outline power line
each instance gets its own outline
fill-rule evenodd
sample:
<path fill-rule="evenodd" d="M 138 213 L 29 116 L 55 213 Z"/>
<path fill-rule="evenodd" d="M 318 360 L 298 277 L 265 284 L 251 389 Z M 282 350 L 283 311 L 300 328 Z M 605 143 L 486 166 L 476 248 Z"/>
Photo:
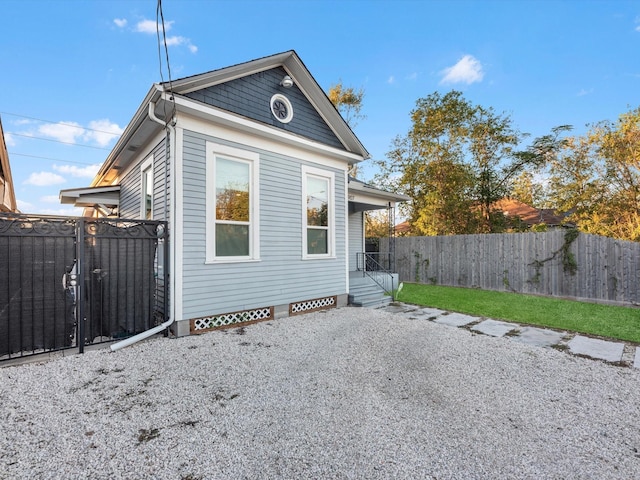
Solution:
<path fill-rule="evenodd" d="M 51 124 L 67 126 L 68 127 L 76 128 L 89 131 L 101 133 L 117 136 L 121 135 L 120 133 L 116 133 L 84 127 L 80 126 L 72 125 L 62 122 L 56 122 L 28 116 L 7 112 L 1 111 L 0 114 L 14 116 Z"/>
<path fill-rule="evenodd" d="M 164 79 L 162 69 L 162 60 L 160 42 L 160 24 L 162 27 L 162 42 L 164 46 L 168 76 L 170 98 L 172 102 L 172 111 L 171 115 L 166 121 L 168 125 L 175 115 L 176 109 L 175 101 L 173 95 L 173 91 L 170 66 L 168 47 L 166 37 L 166 31 L 164 17 L 162 7 L 162 0 L 157 0 L 156 15 L 156 32 L 158 40 L 158 54 L 160 74 L 162 82 L 164 84 Z M 165 119 L 166 118 L 166 111 L 165 114 Z"/>
<path fill-rule="evenodd" d="M 21 134 L 13 132 L 5 132 L 8 134 L 13 136 L 17 136 L 45 141 L 64 144 L 73 146 L 77 146 L 87 148 L 98 149 L 96 150 L 110 151 L 110 148 L 99 147 L 88 145 L 51 139 L 31 135 Z"/>
<path fill-rule="evenodd" d="M 27 154 L 12 152 L 8 152 L 10 156 L 20 156 L 33 158 L 47 160 L 54 161 L 62 163 L 70 163 L 88 166 L 94 165 L 95 163 L 89 163 L 67 160 L 57 159 L 49 157 L 39 156 Z M 101 162 L 96 162 L 97 164 Z"/>

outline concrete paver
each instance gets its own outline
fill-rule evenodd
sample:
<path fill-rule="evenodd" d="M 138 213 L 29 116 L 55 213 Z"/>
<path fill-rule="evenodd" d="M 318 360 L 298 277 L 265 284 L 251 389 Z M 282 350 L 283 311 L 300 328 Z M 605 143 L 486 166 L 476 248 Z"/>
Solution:
<path fill-rule="evenodd" d="M 407 312 L 406 314 L 409 318 L 420 319 L 435 319 L 445 313 L 445 311 L 437 309 L 431 308 L 423 308 L 416 310 Z"/>
<path fill-rule="evenodd" d="M 464 327 L 480 322 L 470 327 L 470 330 L 496 337 L 502 337 L 511 332 L 510 339 L 534 346 L 547 347 L 557 345 L 567 338 L 567 332 L 562 332 L 541 328 L 521 326 L 517 324 L 489 319 L 480 321 L 481 318 L 454 312 L 449 312 L 439 309 L 395 302 L 389 305 L 380 308 L 387 312 L 401 315 L 414 320 L 430 320 L 436 323 L 454 327 Z M 576 334 L 573 339 L 567 343 L 568 352 L 610 362 L 620 362 L 625 365 L 630 365 L 633 356 L 632 367 L 640 369 L 640 347 L 635 347 L 635 355 L 628 347 L 626 357 L 624 355 L 625 343 L 596 339 Z"/>
<path fill-rule="evenodd" d="M 624 349 L 624 344 L 619 342 L 609 341 L 591 338 L 580 335 L 576 335 L 568 344 L 571 353 L 584 355 L 590 357 L 611 362 L 617 362 L 621 361 Z"/>
<path fill-rule="evenodd" d="M 559 332 L 551 330 L 533 327 L 522 327 L 518 335 L 511 336 L 512 340 L 536 346 L 544 347 L 548 347 L 559 344 L 566 334 L 565 332 Z"/>
<path fill-rule="evenodd" d="M 436 323 L 442 324 L 450 326 L 459 327 L 467 325 L 476 321 L 478 321 L 478 317 L 474 317 L 454 312 L 447 315 L 441 315 L 437 317 L 434 321 Z"/>
<path fill-rule="evenodd" d="M 472 327 L 471 330 L 476 331 L 488 335 L 496 337 L 501 337 L 513 330 L 517 328 L 517 324 L 515 324 L 488 319 Z"/>

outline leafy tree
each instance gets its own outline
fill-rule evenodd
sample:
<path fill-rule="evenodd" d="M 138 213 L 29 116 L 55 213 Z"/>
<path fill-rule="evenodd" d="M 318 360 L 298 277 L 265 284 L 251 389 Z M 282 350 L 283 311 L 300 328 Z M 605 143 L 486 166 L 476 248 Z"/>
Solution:
<path fill-rule="evenodd" d="M 566 127 L 559 127 L 550 135 L 538 138 L 524 151 L 516 149 L 524 136 L 513 126 L 510 116 L 497 114 L 493 109 L 474 105 L 463 97 L 457 90 L 443 95 L 437 92 L 418 100 L 415 109 L 411 112 L 412 126 L 406 136 L 395 138 L 387 160 L 377 162 L 381 172 L 376 179 L 380 184 L 410 196 L 412 201 L 406 214 L 417 233 L 431 235 L 504 231 L 506 227 L 502 213 L 494 210 L 493 203 L 509 194 L 514 179 L 526 169 L 543 165 L 561 144 L 557 137 Z"/>
<path fill-rule="evenodd" d="M 514 199 L 531 206 L 536 206 L 536 192 L 540 189 L 540 185 L 534 183 L 534 178 L 532 173 L 528 171 L 523 171 L 512 181 L 510 196 Z"/>
<path fill-rule="evenodd" d="M 328 92 L 329 99 L 338 110 L 351 128 L 355 128 L 359 121 L 364 119 L 365 117 L 361 112 L 364 95 L 364 89 L 356 89 L 353 87 L 345 87 L 341 80 L 336 84 L 331 86 Z"/>
<path fill-rule="evenodd" d="M 343 117 L 349 126 L 353 129 L 359 121 L 367 118 L 361 112 L 364 95 L 364 89 L 356 89 L 353 87 L 345 87 L 341 80 L 336 84 L 331 86 L 327 94 L 330 100 Z M 358 176 L 358 164 L 353 164 L 348 173 L 354 178 Z"/>
<path fill-rule="evenodd" d="M 597 124 L 584 136 L 569 139 L 557 160 L 552 162 L 550 170 L 550 198 L 556 205 L 558 210 L 569 215 L 569 220 L 576 223 L 579 229 L 585 232 L 629 240 L 640 241 L 640 108 L 621 114 L 616 122 L 605 121 Z"/>
<path fill-rule="evenodd" d="M 367 211 L 365 213 L 365 238 L 385 238 L 389 236 L 389 231 L 390 227 L 389 222 L 389 210 L 386 209 Z"/>

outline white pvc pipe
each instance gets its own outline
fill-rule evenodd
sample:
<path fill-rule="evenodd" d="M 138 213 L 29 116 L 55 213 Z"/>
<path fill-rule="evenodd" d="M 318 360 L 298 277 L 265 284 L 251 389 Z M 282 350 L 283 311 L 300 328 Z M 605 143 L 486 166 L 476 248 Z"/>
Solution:
<path fill-rule="evenodd" d="M 111 351 L 115 351 L 133 344 L 137 342 L 145 339 L 162 331 L 170 326 L 173 322 L 172 318 L 162 324 L 155 327 L 149 330 L 145 331 L 116 343 L 110 346 Z"/>
<path fill-rule="evenodd" d="M 145 339 L 162 331 L 169 327 L 173 322 L 173 318 L 172 318 L 159 325 L 150 329 L 111 345 L 110 347 L 111 351 L 116 351 L 123 348 Z M 151 102 L 149 104 L 149 118 L 153 121 L 162 125 L 169 130 L 170 126 L 166 124 L 155 115 L 155 103 Z M 168 267 L 166 264 L 164 268 Z"/>

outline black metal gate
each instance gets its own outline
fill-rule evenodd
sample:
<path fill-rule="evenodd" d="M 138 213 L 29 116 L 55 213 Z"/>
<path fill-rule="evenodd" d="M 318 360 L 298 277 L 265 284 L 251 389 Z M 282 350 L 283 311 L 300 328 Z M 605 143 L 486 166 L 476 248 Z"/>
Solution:
<path fill-rule="evenodd" d="M 164 322 L 168 312 L 168 274 L 167 269 L 168 235 L 166 222 L 141 220 L 107 219 L 0 214 L 0 360 L 8 359 L 73 348 L 82 353 L 86 345 L 112 341 L 134 335 Z"/>

